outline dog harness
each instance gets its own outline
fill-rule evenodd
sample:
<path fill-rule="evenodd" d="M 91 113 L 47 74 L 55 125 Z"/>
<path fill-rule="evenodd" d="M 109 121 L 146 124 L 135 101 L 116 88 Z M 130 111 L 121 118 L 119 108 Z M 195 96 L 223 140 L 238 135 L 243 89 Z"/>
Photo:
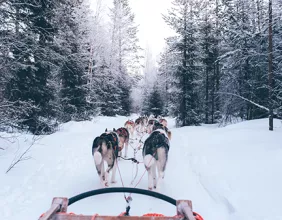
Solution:
<path fill-rule="evenodd" d="M 148 122 L 149 125 L 153 125 L 157 122 L 159 122 L 155 119 L 150 119 Z"/>

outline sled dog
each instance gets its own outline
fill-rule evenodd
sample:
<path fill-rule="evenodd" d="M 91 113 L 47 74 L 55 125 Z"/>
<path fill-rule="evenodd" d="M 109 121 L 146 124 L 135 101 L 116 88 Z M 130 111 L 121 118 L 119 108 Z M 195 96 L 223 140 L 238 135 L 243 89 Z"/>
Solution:
<path fill-rule="evenodd" d="M 156 122 L 158 122 L 158 120 L 156 119 L 150 119 L 148 122 L 148 124 L 146 130 L 147 133 L 150 134 L 152 133 L 153 127 Z"/>
<path fill-rule="evenodd" d="M 119 138 L 116 132 L 111 131 L 107 131 L 107 128 L 104 133 L 94 139 L 92 146 L 92 154 L 98 175 L 99 175 L 101 183 L 103 187 L 108 187 L 108 180 L 110 171 L 112 170 L 111 183 L 116 183 L 115 174 L 116 176 L 116 168 L 117 164 L 116 163 L 118 155 L 118 150 Z M 105 173 L 104 162 L 104 161 L 106 161 L 108 166 L 108 167 Z"/>
<path fill-rule="evenodd" d="M 168 124 L 166 119 L 162 118 L 161 119 L 160 117 L 159 122 L 165 126 L 166 128 Z"/>
<path fill-rule="evenodd" d="M 129 131 L 131 136 L 133 136 L 135 125 L 134 121 L 130 120 L 129 120 L 125 122 L 124 127 Z"/>
<path fill-rule="evenodd" d="M 119 137 L 119 143 L 118 141 L 119 151 L 119 156 L 122 156 L 122 151 L 124 147 L 125 149 L 125 158 L 127 158 L 128 147 L 129 141 L 129 132 L 126 128 L 122 127 L 120 128 L 116 129 L 118 130 L 113 129 L 113 131 L 117 133 Z"/>
<path fill-rule="evenodd" d="M 143 147 L 143 153 L 142 151 L 144 162 L 145 167 L 148 173 L 148 189 L 151 190 L 154 188 L 160 191 L 161 181 L 164 179 L 166 166 L 168 158 L 168 154 L 170 146 L 168 129 L 161 124 L 158 121 L 154 123 L 153 127 L 152 132 L 148 138 L 146 140 Z M 156 174 L 156 170 L 158 170 L 158 180 Z"/>
<path fill-rule="evenodd" d="M 137 135 L 138 134 L 145 132 L 146 132 L 147 122 L 148 124 L 148 118 L 145 116 L 144 116 L 137 118 L 135 121 L 135 130 L 137 131 Z"/>

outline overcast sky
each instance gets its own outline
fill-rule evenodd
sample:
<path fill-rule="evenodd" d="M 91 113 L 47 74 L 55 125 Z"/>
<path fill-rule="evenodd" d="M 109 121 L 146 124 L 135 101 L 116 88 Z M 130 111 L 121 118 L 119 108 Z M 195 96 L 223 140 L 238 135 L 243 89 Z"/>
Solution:
<path fill-rule="evenodd" d="M 150 48 L 152 53 L 155 58 L 162 50 L 165 44 L 164 38 L 173 35 L 173 31 L 169 28 L 162 18 L 162 14 L 167 14 L 167 11 L 170 7 L 172 0 L 129 0 L 130 5 L 135 16 L 135 20 L 136 24 L 139 24 L 139 34 L 138 34 L 140 41 L 140 46 L 146 50 L 147 44 Z M 108 5 L 106 6 L 112 7 L 113 0 L 102 0 L 103 4 Z M 96 0 L 89 0 L 93 6 L 96 5 Z"/>
<path fill-rule="evenodd" d="M 147 44 L 149 45 L 151 49 L 154 56 L 160 53 L 165 44 L 164 38 L 174 34 L 164 21 L 161 14 L 167 14 L 167 9 L 169 9 L 171 4 L 171 0 L 129 0 L 132 9 L 136 16 L 136 23 L 140 25 L 139 30 L 139 34 L 141 46 L 145 49 Z"/>

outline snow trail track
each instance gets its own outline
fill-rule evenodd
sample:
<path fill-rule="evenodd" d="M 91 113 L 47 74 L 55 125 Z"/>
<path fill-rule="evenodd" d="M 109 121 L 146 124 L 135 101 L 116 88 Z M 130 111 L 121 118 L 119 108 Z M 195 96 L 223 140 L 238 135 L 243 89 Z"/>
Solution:
<path fill-rule="evenodd" d="M 165 178 L 160 192 L 176 199 L 188 199 L 192 200 L 194 210 L 203 216 L 205 220 L 282 220 L 282 192 L 281 188 L 282 182 L 281 172 L 282 162 L 282 132 L 281 123 L 277 120 L 275 121 L 276 127 L 274 132 L 267 132 L 267 119 L 250 121 L 228 126 L 224 128 L 218 128 L 214 125 L 210 126 L 175 128 L 172 118 L 167 120 L 172 133 L 171 145 Z M 0 140 L 0 144 L 6 148 L 5 152 L 0 151 L 0 220 L 27 220 L 36 219 L 49 208 L 53 197 L 71 197 L 86 191 L 100 188 L 99 178 L 97 174 L 91 152 L 92 143 L 95 137 L 104 132 L 105 128 L 109 129 L 122 127 L 127 119 L 126 117 L 99 117 L 90 122 L 70 122 L 63 125 L 60 131 L 54 134 L 44 137 L 34 145 L 29 153 L 32 159 L 20 163 L 6 175 L 5 172 L 18 149 L 22 151 L 30 145 L 32 135 L 27 135 L 20 137 L 18 142 L 13 144 Z M 85 199 L 70 206 L 68 212 L 83 214 L 117 215 L 126 210 L 123 194 L 107 194 Z M 133 194 L 133 199 L 130 211 L 131 215 L 141 215 L 148 212 L 162 213 L 166 215 L 174 215 L 176 211 L 174 206 L 157 199 L 145 196 Z M 137 177 L 133 185 L 130 185 L 136 170 L 131 161 L 119 160 L 119 166 L 125 186 L 134 187 L 145 171 L 144 164 L 139 164 Z M 148 183 L 147 172 L 137 187 L 147 189 Z M 117 183 L 109 186 L 122 186 L 119 174 L 117 169 Z M 133 156 L 133 149 L 129 147 L 128 157 Z M 137 156 L 138 161 L 142 161 L 141 150 Z"/>

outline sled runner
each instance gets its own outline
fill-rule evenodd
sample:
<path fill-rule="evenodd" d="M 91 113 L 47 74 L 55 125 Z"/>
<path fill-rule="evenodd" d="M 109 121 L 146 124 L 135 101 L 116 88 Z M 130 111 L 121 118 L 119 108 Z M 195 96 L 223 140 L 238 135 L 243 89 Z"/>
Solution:
<path fill-rule="evenodd" d="M 203 218 L 198 214 L 192 211 L 192 202 L 189 200 L 176 200 L 172 198 L 162 194 L 152 191 L 142 189 L 125 187 L 114 187 L 112 188 L 104 188 L 86 192 L 73 197 L 68 199 L 68 198 L 55 197 L 52 202 L 51 208 L 45 213 L 40 216 L 39 220 L 181 220 L 203 220 Z M 163 214 L 151 213 L 144 214 L 143 216 L 130 216 L 129 212 L 130 210 L 130 203 L 132 199 L 131 197 L 125 197 L 126 203 L 126 211 L 117 216 L 101 216 L 97 214 L 91 216 L 81 215 L 77 215 L 73 213 L 67 213 L 67 207 L 76 202 L 85 198 L 101 194 L 105 194 L 108 193 L 133 193 L 145 195 L 157 198 L 165 201 L 171 204 L 176 206 L 176 216 L 164 216 Z"/>

